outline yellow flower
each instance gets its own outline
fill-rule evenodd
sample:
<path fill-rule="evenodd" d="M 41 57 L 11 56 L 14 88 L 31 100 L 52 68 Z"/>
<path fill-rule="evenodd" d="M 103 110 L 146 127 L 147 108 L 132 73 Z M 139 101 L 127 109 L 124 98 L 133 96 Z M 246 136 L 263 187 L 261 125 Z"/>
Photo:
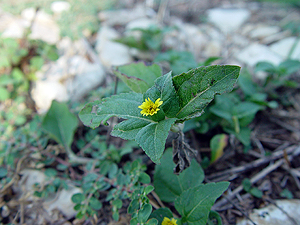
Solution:
<path fill-rule="evenodd" d="M 177 220 L 173 218 L 171 219 L 173 220 L 168 219 L 170 218 L 164 217 L 164 219 L 162 223 L 162 225 L 177 225 Z"/>
<path fill-rule="evenodd" d="M 155 114 L 160 110 L 159 107 L 159 106 L 163 104 L 163 102 L 162 100 L 161 102 L 159 97 L 155 102 L 154 104 L 150 99 L 149 97 L 148 100 L 146 98 L 145 101 L 142 103 L 143 104 L 137 107 L 143 110 L 140 112 L 143 116 L 147 115 L 145 116 L 151 115 L 151 116 Z"/>

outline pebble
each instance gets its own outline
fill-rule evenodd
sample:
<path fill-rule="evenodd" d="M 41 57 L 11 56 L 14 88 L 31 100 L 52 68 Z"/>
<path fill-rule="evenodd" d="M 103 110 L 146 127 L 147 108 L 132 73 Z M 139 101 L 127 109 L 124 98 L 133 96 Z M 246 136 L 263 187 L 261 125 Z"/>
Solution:
<path fill-rule="evenodd" d="M 254 39 L 262 39 L 272 35 L 276 34 L 280 32 L 281 28 L 277 26 L 261 26 L 263 27 L 258 27 L 250 32 L 249 36 Z"/>
<path fill-rule="evenodd" d="M 46 111 L 50 108 L 52 101 L 52 100 L 56 100 L 60 102 L 68 101 L 69 100 L 69 96 L 67 90 L 67 88 L 61 83 L 57 81 L 43 80 L 39 80 L 35 82 L 34 87 L 31 92 L 31 95 L 36 104 L 36 106 L 38 113 L 42 114 L 48 112 Z"/>
<path fill-rule="evenodd" d="M 267 61 L 275 65 L 277 65 L 284 60 L 283 59 L 280 55 L 279 55 L 274 52 L 268 47 L 264 45 L 256 43 L 254 43 L 239 52 L 236 56 L 237 60 L 246 64 L 250 66 L 255 66 L 258 62 L 263 61 Z"/>
<path fill-rule="evenodd" d="M 300 224 L 300 200 L 298 199 L 292 199 L 290 200 L 276 200 L 275 203 L 276 205 L 271 204 L 266 207 L 259 209 L 255 209 L 249 216 L 254 223 L 261 225 L 291 225 Z M 243 219 L 238 219 L 237 224 L 238 225 L 252 225 L 253 223 L 246 218 L 241 218 Z"/>
<path fill-rule="evenodd" d="M 52 5 L 50 7 L 52 11 L 53 12 L 57 14 L 59 14 L 63 12 L 64 11 L 69 11 L 70 7 L 71 7 L 70 3 L 65 1 L 56 1 L 50 4 Z"/>
<path fill-rule="evenodd" d="M 215 8 L 207 11 L 208 17 L 208 22 L 210 22 L 220 29 L 222 31 L 225 33 L 230 33 L 237 30 L 241 25 L 249 19 L 251 14 L 249 10 L 241 8 L 242 9 L 231 9 Z"/>
<path fill-rule="evenodd" d="M 284 58 L 287 58 L 289 54 L 289 53 L 293 47 L 293 46 L 296 42 L 295 48 L 292 53 L 291 58 L 296 60 L 300 60 L 300 40 L 295 37 L 287 37 L 289 38 L 285 38 L 271 45 L 270 48 L 271 50 L 279 55 Z"/>
<path fill-rule="evenodd" d="M 47 212 L 51 215 L 53 210 L 58 210 L 66 216 L 70 218 L 71 217 L 75 216 L 77 212 L 74 209 L 75 203 L 73 203 L 71 199 L 74 194 L 78 193 L 82 193 L 82 189 L 80 188 L 74 187 L 70 185 L 69 184 L 69 188 L 66 190 L 67 189 L 63 189 L 57 193 L 55 198 L 53 199 L 48 199 L 50 200 L 44 202 L 43 205 Z"/>

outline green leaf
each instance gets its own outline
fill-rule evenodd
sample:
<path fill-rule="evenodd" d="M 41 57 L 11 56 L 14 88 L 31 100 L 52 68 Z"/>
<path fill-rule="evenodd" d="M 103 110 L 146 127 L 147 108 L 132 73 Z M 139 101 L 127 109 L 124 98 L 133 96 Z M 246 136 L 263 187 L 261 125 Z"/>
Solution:
<path fill-rule="evenodd" d="M 244 178 L 242 182 L 243 188 L 246 192 L 249 192 L 251 190 L 252 184 L 250 180 L 251 179 L 246 178 L 245 179 Z"/>
<path fill-rule="evenodd" d="M 150 177 L 147 173 L 143 172 L 142 172 L 139 177 L 138 180 L 140 182 L 144 184 L 147 184 L 151 182 L 151 178 Z"/>
<path fill-rule="evenodd" d="M 138 222 L 143 223 L 147 221 L 152 211 L 152 206 L 149 204 L 145 204 L 138 212 Z"/>
<path fill-rule="evenodd" d="M 147 186 L 146 186 L 144 190 L 144 193 L 147 195 L 153 191 L 154 189 L 155 188 L 151 185 Z"/>
<path fill-rule="evenodd" d="M 9 98 L 10 97 L 10 93 L 9 92 L 6 88 L 0 87 L 0 101 L 3 101 Z"/>
<path fill-rule="evenodd" d="M 134 139 L 138 143 L 153 162 L 158 163 L 165 148 L 165 142 L 169 132 L 171 125 L 175 122 L 175 118 L 168 119 L 157 122 L 153 120 L 151 116 L 142 116 L 138 107 L 143 101 L 142 94 L 136 93 L 126 93 L 124 94 L 116 95 L 109 98 L 103 99 L 102 103 L 96 105 L 90 104 L 87 108 L 86 106 L 80 114 L 80 119 L 82 119 L 84 123 L 94 127 L 95 124 L 106 123 L 108 119 L 114 116 L 128 120 L 122 122 L 116 125 L 112 131 L 111 135 L 131 140 Z M 93 122 L 94 118 L 97 122 Z M 94 114 L 96 110 L 97 114 Z"/>
<path fill-rule="evenodd" d="M 162 201 L 168 202 L 172 202 L 184 191 L 197 186 L 201 184 L 204 178 L 204 173 L 200 165 L 194 160 L 191 161 L 191 166 L 178 175 L 175 175 L 173 172 L 175 165 L 172 159 L 172 151 L 167 149 L 161 160 L 161 165 L 156 165 L 154 177 L 154 184 L 155 190 L 158 195 Z"/>
<path fill-rule="evenodd" d="M 40 70 L 44 64 L 45 63 L 44 59 L 40 56 L 36 56 L 32 57 L 30 61 L 30 65 L 31 69 L 37 71 L 35 70 Z"/>
<path fill-rule="evenodd" d="M 45 173 L 46 176 L 51 177 L 55 177 L 57 174 L 57 170 L 52 168 L 47 168 L 49 169 L 46 169 L 44 173 Z"/>
<path fill-rule="evenodd" d="M 156 79 L 155 82 L 154 86 L 153 86 L 149 89 L 147 91 L 144 95 L 144 99 L 148 99 L 148 96 L 150 99 L 157 100 L 159 97 L 163 103 L 161 107 L 165 115 L 169 118 L 174 118 L 180 109 L 179 101 L 177 96 L 173 85 L 172 80 L 171 71 L 163 76 Z"/>
<path fill-rule="evenodd" d="M 262 191 L 255 187 L 254 187 L 250 189 L 249 193 L 253 196 L 258 198 L 262 198 L 263 194 Z"/>
<path fill-rule="evenodd" d="M 186 119 L 198 116 L 202 113 L 204 108 L 211 102 L 216 94 L 222 94 L 231 91 L 239 75 L 240 67 L 238 66 L 216 66 L 200 67 L 181 74 L 173 77 L 173 83 L 179 99 L 181 109 L 176 116 L 179 119 Z"/>
<path fill-rule="evenodd" d="M 281 197 L 289 199 L 293 199 L 293 195 L 292 192 L 287 189 L 283 189 L 283 190 L 280 194 Z"/>
<path fill-rule="evenodd" d="M 145 223 L 148 225 L 157 225 L 158 223 L 158 221 L 154 218 L 149 220 Z"/>
<path fill-rule="evenodd" d="M 113 201 L 112 204 L 114 206 L 118 209 L 120 209 L 121 208 L 123 203 L 122 204 L 122 200 L 118 199 L 117 199 Z"/>
<path fill-rule="evenodd" d="M 85 196 L 81 193 L 78 193 L 74 194 L 71 198 L 72 202 L 76 204 L 78 204 L 84 201 L 85 200 Z"/>
<path fill-rule="evenodd" d="M 214 211 L 210 211 L 209 215 L 209 219 L 207 225 L 216 225 L 214 224 L 218 225 L 222 225 L 222 219 L 218 212 Z M 215 221 L 216 223 L 213 222 Z"/>
<path fill-rule="evenodd" d="M 224 127 L 224 131 L 231 134 L 234 134 L 236 137 L 243 145 L 248 146 L 251 144 L 251 140 L 250 139 L 251 135 L 251 131 L 249 127 L 242 127 L 240 128 L 240 132 L 238 133 L 232 129 Z"/>
<path fill-rule="evenodd" d="M 94 129 L 95 128 L 99 126 L 102 120 L 102 117 L 97 115 L 97 109 L 99 105 L 102 102 L 99 100 L 89 103 L 87 103 L 84 108 L 80 111 L 79 116 L 80 120 L 82 121 L 85 126 L 88 126 Z"/>
<path fill-rule="evenodd" d="M 144 93 L 148 90 L 147 89 L 154 85 L 154 81 L 159 77 L 162 75 L 161 69 L 158 65 L 154 64 L 150 66 L 146 66 L 143 62 L 138 62 L 140 63 L 134 63 L 118 67 L 114 72 L 116 76 L 122 80 L 132 91 L 139 93 Z"/>
<path fill-rule="evenodd" d="M 99 200 L 94 197 L 91 197 L 89 200 L 89 204 L 92 209 L 96 210 L 100 210 L 102 208 L 102 204 Z"/>
<path fill-rule="evenodd" d="M 6 168 L 2 167 L 0 167 L 0 178 L 2 178 L 6 177 L 8 173 Z"/>
<path fill-rule="evenodd" d="M 132 214 L 139 209 L 140 206 L 139 201 L 138 199 L 135 199 L 131 201 L 128 208 L 127 212 L 130 214 Z"/>
<path fill-rule="evenodd" d="M 58 101 L 53 101 L 51 106 L 49 110 L 43 120 L 42 125 L 43 129 L 44 129 L 59 143 L 68 148 L 69 148 L 73 140 L 73 136 L 76 129 L 78 125 L 78 122 L 77 117 L 70 112 L 66 104 L 57 102 Z"/>
<path fill-rule="evenodd" d="M 255 72 L 262 71 L 263 71 L 267 72 L 272 73 L 276 72 L 276 67 L 272 64 L 268 62 L 264 62 L 264 61 L 262 62 L 258 62 L 256 65 Z"/>
<path fill-rule="evenodd" d="M 165 148 L 165 144 L 168 133 L 172 125 L 176 120 L 175 118 L 171 118 L 171 119 L 162 120 L 157 123 L 151 123 L 148 125 L 142 128 L 137 134 L 135 139 L 136 141 L 142 148 L 154 163 L 160 163 L 160 159 L 162 156 L 163 152 Z"/>
<path fill-rule="evenodd" d="M 293 73 L 299 71 L 300 67 L 300 61 L 296 60 L 289 60 L 291 59 L 287 60 L 281 63 L 278 67 L 281 68 L 285 68 L 286 70 L 286 75 L 292 74 Z"/>
<path fill-rule="evenodd" d="M 257 86 L 252 80 L 252 76 L 248 70 L 244 70 L 243 68 L 243 71 L 239 77 L 238 82 L 239 85 L 245 95 L 251 96 L 257 92 L 258 90 Z"/>
<path fill-rule="evenodd" d="M 224 134 L 217 134 L 219 135 L 215 135 L 210 141 L 211 154 L 211 158 L 210 162 L 212 163 L 219 159 L 223 154 L 223 151 L 226 146 L 227 146 L 228 136 Z"/>
<path fill-rule="evenodd" d="M 168 208 L 160 208 L 156 210 L 150 215 L 149 219 L 150 218 L 154 218 L 158 220 L 158 224 L 161 224 L 164 218 L 164 217 L 171 218 L 173 217 L 172 211 Z"/>
<path fill-rule="evenodd" d="M 228 188 L 230 182 L 218 182 L 220 183 L 215 183 L 203 184 L 193 188 L 191 188 L 185 191 L 176 199 L 175 203 L 175 207 L 177 211 L 181 214 L 182 218 L 182 223 L 187 222 L 188 225 L 205 225 L 208 219 L 209 214 L 210 210 L 216 199 L 222 195 L 224 191 Z"/>
<path fill-rule="evenodd" d="M 197 67 L 197 64 L 194 57 L 192 53 L 187 51 L 178 51 L 172 50 L 166 52 L 160 53 L 156 56 L 154 61 L 158 62 L 163 61 L 168 61 L 170 64 L 171 69 L 174 74 L 179 74 L 189 70 L 193 68 Z"/>

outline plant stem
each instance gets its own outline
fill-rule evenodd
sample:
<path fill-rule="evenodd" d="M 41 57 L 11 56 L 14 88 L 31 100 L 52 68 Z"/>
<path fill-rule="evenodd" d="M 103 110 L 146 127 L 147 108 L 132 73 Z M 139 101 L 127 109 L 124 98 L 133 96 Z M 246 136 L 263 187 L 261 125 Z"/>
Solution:
<path fill-rule="evenodd" d="M 69 146 L 65 146 L 65 149 L 67 154 L 69 158 L 69 161 L 71 164 L 76 163 L 81 164 L 85 164 L 92 161 L 92 159 L 87 158 L 83 157 L 79 157 L 76 155 L 74 153 L 70 148 Z"/>

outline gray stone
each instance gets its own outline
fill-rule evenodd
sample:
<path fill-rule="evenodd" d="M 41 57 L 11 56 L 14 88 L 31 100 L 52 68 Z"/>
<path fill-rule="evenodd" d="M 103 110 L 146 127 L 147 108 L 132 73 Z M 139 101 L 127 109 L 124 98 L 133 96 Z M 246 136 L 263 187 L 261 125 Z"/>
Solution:
<path fill-rule="evenodd" d="M 67 91 L 70 97 L 70 100 L 74 101 L 75 100 L 79 100 L 90 91 L 92 90 L 101 84 L 104 79 L 105 75 L 105 71 L 102 65 L 95 63 L 91 63 L 85 58 L 81 56 L 73 56 L 70 60 L 70 74 L 74 74 L 76 75 L 71 78 L 67 79 L 65 82 L 67 89 Z"/>
<path fill-rule="evenodd" d="M 46 210 L 49 214 L 50 215 L 52 215 L 53 210 L 58 210 L 66 216 L 69 217 L 75 216 L 77 212 L 74 209 L 75 203 L 73 203 L 71 199 L 73 195 L 78 193 L 82 193 L 82 189 L 69 185 L 69 187 L 67 190 L 63 189 L 57 193 L 54 199 L 47 199 L 47 201 L 43 203 L 43 205 Z"/>
<path fill-rule="evenodd" d="M 293 54 L 292 52 L 291 58 L 296 60 L 300 60 L 300 40 L 295 37 L 289 37 L 284 39 L 283 39 L 271 45 L 270 48 L 271 50 L 279 55 L 284 58 L 287 58 L 292 48 L 294 47 Z M 297 44 L 294 46 L 295 42 Z"/>
<path fill-rule="evenodd" d="M 276 205 L 271 204 L 266 207 L 259 209 L 255 209 L 249 216 L 254 223 L 261 225 L 280 225 L 284 224 L 287 225 L 291 225 L 300 224 L 300 200 L 298 199 L 293 199 L 289 200 L 276 200 L 275 203 Z M 243 219 L 238 219 L 237 224 L 238 225 L 252 225 L 253 223 L 246 218 L 241 218 Z M 289 218 L 293 218 L 293 220 L 291 219 Z"/>
<path fill-rule="evenodd" d="M 156 13 L 153 9 L 145 7 L 144 4 L 137 4 L 137 6 L 132 9 L 110 10 L 112 11 L 103 11 L 98 14 L 98 16 L 103 25 L 113 26 L 116 25 L 125 25 L 132 21 L 139 19 L 139 18 L 154 17 Z"/>
<path fill-rule="evenodd" d="M 249 36 L 252 38 L 257 39 L 262 39 L 269 36 L 276 34 L 279 32 L 280 32 L 281 28 L 277 26 L 260 26 L 250 32 Z"/>
<path fill-rule="evenodd" d="M 24 169 L 19 173 L 23 175 L 22 176 L 21 180 L 19 182 L 20 190 L 30 193 L 30 195 L 33 195 L 34 191 L 34 190 L 33 186 L 37 183 L 42 184 L 46 181 L 46 176 L 42 171 L 33 169 Z"/>
<path fill-rule="evenodd" d="M 63 1 L 56 1 L 51 4 L 51 8 L 52 12 L 55 12 L 53 13 L 59 14 L 63 12 L 63 11 L 67 11 L 69 10 L 71 6 L 69 2 Z"/>
<path fill-rule="evenodd" d="M 206 45 L 205 49 L 204 54 L 207 58 L 208 57 L 221 56 L 222 48 L 222 46 L 220 42 L 216 41 L 211 41 Z"/>
<path fill-rule="evenodd" d="M 225 33 L 230 33 L 236 31 L 242 24 L 248 20 L 250 16 L 250 12 L 246 9 L 229 9 L 215 8 L 207 11 L 208 15 L 208 21 L 212 23 Z"/>
<path fill-rule="evenodd" d="M 3 32 L 1 36 L 3 37 L 14 38 L 22 38 L 26 29 L 30 24 L 25 21 L 21 20 L 22 19 L 15 18 L 7 24 L 6 28 Z"/>
<path fill-rule="evenodd" d="M 282 39 L 284 39 L 289 36 L 291 32 L 289 30 L 285 30 L 285 31 L 280 32 L 269 36 L 262 39 L 261 42 L 263 44 L 269 45 L 270 44 L 278 41 Z"/>
<path fill-rule="evenodd" d="M 118 37 L 119 37 L 118 33 L 112 28 L 105 26 L 99 30 L 95 48 L 98 53 L 100 59 L 102 63 L 107 69 L 111 69 L 112 66 L 117 66 L 129 63 L 133 61 L 132 57 L 131 56 L 129 47 L 120 43 L 119 43 L 112 41 Z"/>
<path fill-rule="evenodd" d="M 258 62 L 263 61 L 267 61 L 273 64 L 278 65 L 283 59 L 281 56 L 270 50 L 270 48 L 264 45 L 258 44 L 259 43 L 254 43 L 252 44 L 241 51 L 235 56 L 237 60 L 246 64 L 250 66 L 255 66 Z"/>
<path fill-rule="evenodd" d="M 130 54 L 129 47 L 119 43 L 110 41 L 107 41 L 105 45 L 101 50 L 99 54 L 100 59 L 104 66 L 109 69 L 113 66 L 118 66 L 122 65 L 127 64 L 133 61 L 133 60 Z"/>
<path fill-rule="evenodd" d="M 126 30 L 137 29 L 147 29 L 151 26 L 157 26 L 157 22 L 155 20 L 147 18 L 143 17 L 145 18 L 140 18 L 132 21 L 127 24 L 126 26 Z"/>
<path fill-rule="evenodd" d="M 34 87 L 31 92 L 31 95 L 36 104 L 37 109 L 39 113 L 45 113 L 50 107 L 53 99 L 61 102 L 70 100 L 69 99 L 69 95 L 68 95 L 66 87 L 61 83 L 57 81 L 43 80 L 38 80 L 37 82 L 36 80 Z"/>
<path fill-rule="evenodd" d="M 28 22 L 29 22 L 30 24 L 34 17 L 34 21 L 29 38 L 42 40 L 50 44 L 55 44 L 59 41 L 60 37 L 60 31 L 58 26 L 50 15 L 41 10 L 38 11 L 36 16 L 35 17 L 36 12 L 37 11 L 33 8 L 28 8 L 24 10 L 23 10 L 21 14 L 24 19 Z"/>

